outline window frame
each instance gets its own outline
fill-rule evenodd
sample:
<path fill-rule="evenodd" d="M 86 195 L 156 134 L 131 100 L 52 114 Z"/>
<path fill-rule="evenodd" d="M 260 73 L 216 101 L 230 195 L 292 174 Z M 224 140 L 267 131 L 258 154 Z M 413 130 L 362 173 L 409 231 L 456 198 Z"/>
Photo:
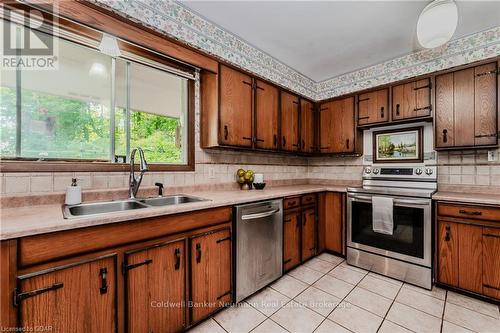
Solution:
<path fill-rule="evenodd" d="M 117 163 L 110 161 L 84 159 L 86 160 L 74 159 L 54 158 L 46 159 L 19 157 L 0 157 L 0 172 L 99 172 L 130 171 L 130 163 Z M 118 39 L 119 45 L 124 55 L 121 59 L 125 61 L 155 67 L 160 70 L 163 65 L 173 71 L 166 71 L 174 74 L 178 71 L 195 76 L 196 67 L 174 59 L 169 56 L 124 40 Z M 149 171 L 195 171 L 195 83 L 196 79 L 187 79 L 187 131 L 186 164 L 179 164 L 149 163 Z M 59 33 L 58 38 L 87 47 L 97 49 L 97 45 L 104 32 L 73 22 L 51 16 L 51 23 L 58 26 Z M 155 62 L 159 66 L 154 66 Z"/>

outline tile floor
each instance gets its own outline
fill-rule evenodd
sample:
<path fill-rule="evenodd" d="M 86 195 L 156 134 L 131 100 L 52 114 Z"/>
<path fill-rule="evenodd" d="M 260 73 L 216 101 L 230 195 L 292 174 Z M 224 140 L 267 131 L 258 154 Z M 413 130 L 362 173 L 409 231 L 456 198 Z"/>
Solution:
<path fill-rule="evenodd" d="M 385 333 L 408 332 L 441 332 L 445 333 L 466 332 L 500 332 L 500 317 L 499 306 L 494 305 L 435 287 L 432 291 L 423 289 L 348 265 L 342 258 L 324 253 L 306 262 L 263 290 L 235 306 L 226 309 L 192 329 L 191 333 L 206 332 L 213 333 L 222 332 L 262 332 L 266 333 L 293 332 L 303 333 L 312 332 L 381 332 Z"/>

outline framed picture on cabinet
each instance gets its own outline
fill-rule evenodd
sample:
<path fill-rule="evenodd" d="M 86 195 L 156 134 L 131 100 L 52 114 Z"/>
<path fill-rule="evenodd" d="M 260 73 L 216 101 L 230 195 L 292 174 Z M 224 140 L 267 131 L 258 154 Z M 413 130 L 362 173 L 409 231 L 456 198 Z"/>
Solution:
<path fill-rule="evenodd" d="M 373 163 L 402 163 L 406 162 L 410 163 L 417 162 L 423 162 L 423 127 L 415 127 L 413 128 L 406 128 L 394 130 L 374 131 L 373 134 Z"/>

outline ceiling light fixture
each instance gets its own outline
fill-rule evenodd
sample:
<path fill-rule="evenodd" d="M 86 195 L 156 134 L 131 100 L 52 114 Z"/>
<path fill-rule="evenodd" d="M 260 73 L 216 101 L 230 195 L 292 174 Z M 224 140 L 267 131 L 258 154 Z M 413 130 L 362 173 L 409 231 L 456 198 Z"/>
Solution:
<path fill-rule="evenodd" d="M 119 57 L 121 54 L 117 39 L 113 36 L 107 34 L 103 34 L 102 37 L 101 41 L 98 48 L 103 53 L 112 57 Z"/>
<path fill-rule="evenodd" d="M 434 0 L 424 8 L 419 17 L 417 24 L 417 37 L 420 45 L 426 48 L 436 48 L 448 42 L 452 37 L 456 29 L 458 21 L 458 11 L 456 3 L 452 0 Z"/>

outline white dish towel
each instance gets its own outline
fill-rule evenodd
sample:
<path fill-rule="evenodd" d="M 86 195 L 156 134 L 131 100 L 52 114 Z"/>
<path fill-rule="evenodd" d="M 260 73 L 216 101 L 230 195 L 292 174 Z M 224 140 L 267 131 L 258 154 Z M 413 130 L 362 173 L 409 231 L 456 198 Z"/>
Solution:
<path fill-rule="evenodd" d="M 390 235 L 394 234 L 393 233 L 393 198 L 373 196 L 372 201 L 373 216 L 372 227 L 374 232 Z"/>

